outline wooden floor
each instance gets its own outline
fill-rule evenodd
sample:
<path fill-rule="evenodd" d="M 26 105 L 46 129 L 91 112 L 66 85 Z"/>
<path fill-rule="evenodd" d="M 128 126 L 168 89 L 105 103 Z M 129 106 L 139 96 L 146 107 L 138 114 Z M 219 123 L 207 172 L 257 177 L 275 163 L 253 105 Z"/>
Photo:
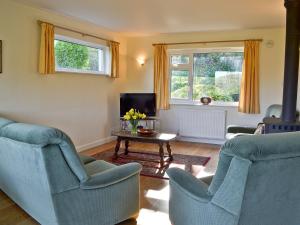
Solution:
<path fill-rule="evenodd" d="M 141 176 L 141 208 L 139 216 L 136 220 L 129 220 L 119 224 L 120 225 L 170 225 L 170 222 L 168 218 L 168 207 L 169 189 L 167 180 L 160 179 Z M 210 156 L 211 159 L 200 174 L 201 177 L 209 176 L 215 172 L 218 160 L 218 155 L 220 146 L 214 145 L 194 143 L 184 142 L 176 142 L 171 142 L 172 152 L 177 153 L 191 155 Z M 21 209 L 2 192 L 0 190 L 0 225 L 37 225 L 39 224 Z M 87 155 L 92 155 L 96 153 L 110 149 L 115 145 L 115 141 L 107 144 L 82 152 Z M 157 152 L 157 146 L 153 144 L 134 143 L 130 145 L 130 148 L 134 148 L 143 149 Z"/>

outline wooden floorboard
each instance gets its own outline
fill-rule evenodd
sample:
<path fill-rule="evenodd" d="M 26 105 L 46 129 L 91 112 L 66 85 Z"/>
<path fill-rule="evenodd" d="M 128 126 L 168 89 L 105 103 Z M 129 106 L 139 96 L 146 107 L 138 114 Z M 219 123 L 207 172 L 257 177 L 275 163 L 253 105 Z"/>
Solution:
<path fill-rule="evenodd" d="M 141 204 L 141 208 L 139 216 L 136 220 L 129 220 L 119 224 L 120 225 L 170 225 L 170 222 L 168 218 L 168 203 L 169 193 L 168 180 L 166 180 L 141 176 L 141 192 L 140 196 Z M 171 142 L 172 152 L 175 153 L 191 155 L 208 156 L 212 158 L 203 169 L 200 175 L 203 177 L 214 174 L 217 165 L 220 146 L 216 145 L 205 144 L 174 141 L 175 142 Z M 19 207 L 2 192 L 0 190 L 0 225 L 38 225 L 38 223 Z M 134 143 L 130 143 L 130 148 L 158 152 L 158 147 L 154 144 Z M 115 146 L 115 142 L 110 142 L 110 143 L 82 152 L 83 154 L 90 155 L 110 149 Z"/>

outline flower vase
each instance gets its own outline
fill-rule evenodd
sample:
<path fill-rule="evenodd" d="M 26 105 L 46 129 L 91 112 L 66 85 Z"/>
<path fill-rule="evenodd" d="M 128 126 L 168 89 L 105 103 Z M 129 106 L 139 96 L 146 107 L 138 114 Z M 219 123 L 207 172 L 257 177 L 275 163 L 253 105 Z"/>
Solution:
<path fill-rule="evenodd" d="M 137 129 L 139 120 L 138 122 L 138 120 L 135 120 L 131 121 L 131 134 L 137 134 Z"/>

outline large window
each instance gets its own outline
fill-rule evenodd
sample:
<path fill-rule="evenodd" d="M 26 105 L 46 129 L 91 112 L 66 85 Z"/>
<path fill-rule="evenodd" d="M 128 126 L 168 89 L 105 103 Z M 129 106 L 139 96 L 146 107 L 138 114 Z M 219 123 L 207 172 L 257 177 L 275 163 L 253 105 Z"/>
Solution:
<path fill-rule="evenodd" d="M 214 102 L 238 102 L 239 100 L 240 87 L 242 71 L 243 55 L 243 48 L 225 48 L 223 49 L 212 49 L 188 51 L 179 50 L 175 51 L 170 50 L 170 94 L 172 102 L 189 102 L 198 101 L 202 97 L 210 96 Z"/>
<path fill-rule="evenodd" d="M 108 51 L 106 46 L 99 45 L 97 44 L 89 43 L 79 40 L 74 39 L 59 35 L 55 35 L 55 67 L 56 71 L 61 72 L 83 73 L 102 74 L 108 74 L 107 67 L 107 53 Z"/>

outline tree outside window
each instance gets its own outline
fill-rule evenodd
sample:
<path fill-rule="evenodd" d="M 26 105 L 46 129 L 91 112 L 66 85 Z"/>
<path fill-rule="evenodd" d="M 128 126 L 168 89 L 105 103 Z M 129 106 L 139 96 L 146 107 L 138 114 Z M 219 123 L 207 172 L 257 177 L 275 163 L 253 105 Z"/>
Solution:
<path fill-rule="evenodd" d="M 72 71 L 81 72 L 92 72 L 99 73 L 104 71 L 104 54 L 102 49 L 100 48 L 91 47 L 87 45 L 80 44 L 69 41 L 62 40 L 56 39 L 54 45 L 55 43 L 55 55 L 56 71 L 74 72 Z"/>

